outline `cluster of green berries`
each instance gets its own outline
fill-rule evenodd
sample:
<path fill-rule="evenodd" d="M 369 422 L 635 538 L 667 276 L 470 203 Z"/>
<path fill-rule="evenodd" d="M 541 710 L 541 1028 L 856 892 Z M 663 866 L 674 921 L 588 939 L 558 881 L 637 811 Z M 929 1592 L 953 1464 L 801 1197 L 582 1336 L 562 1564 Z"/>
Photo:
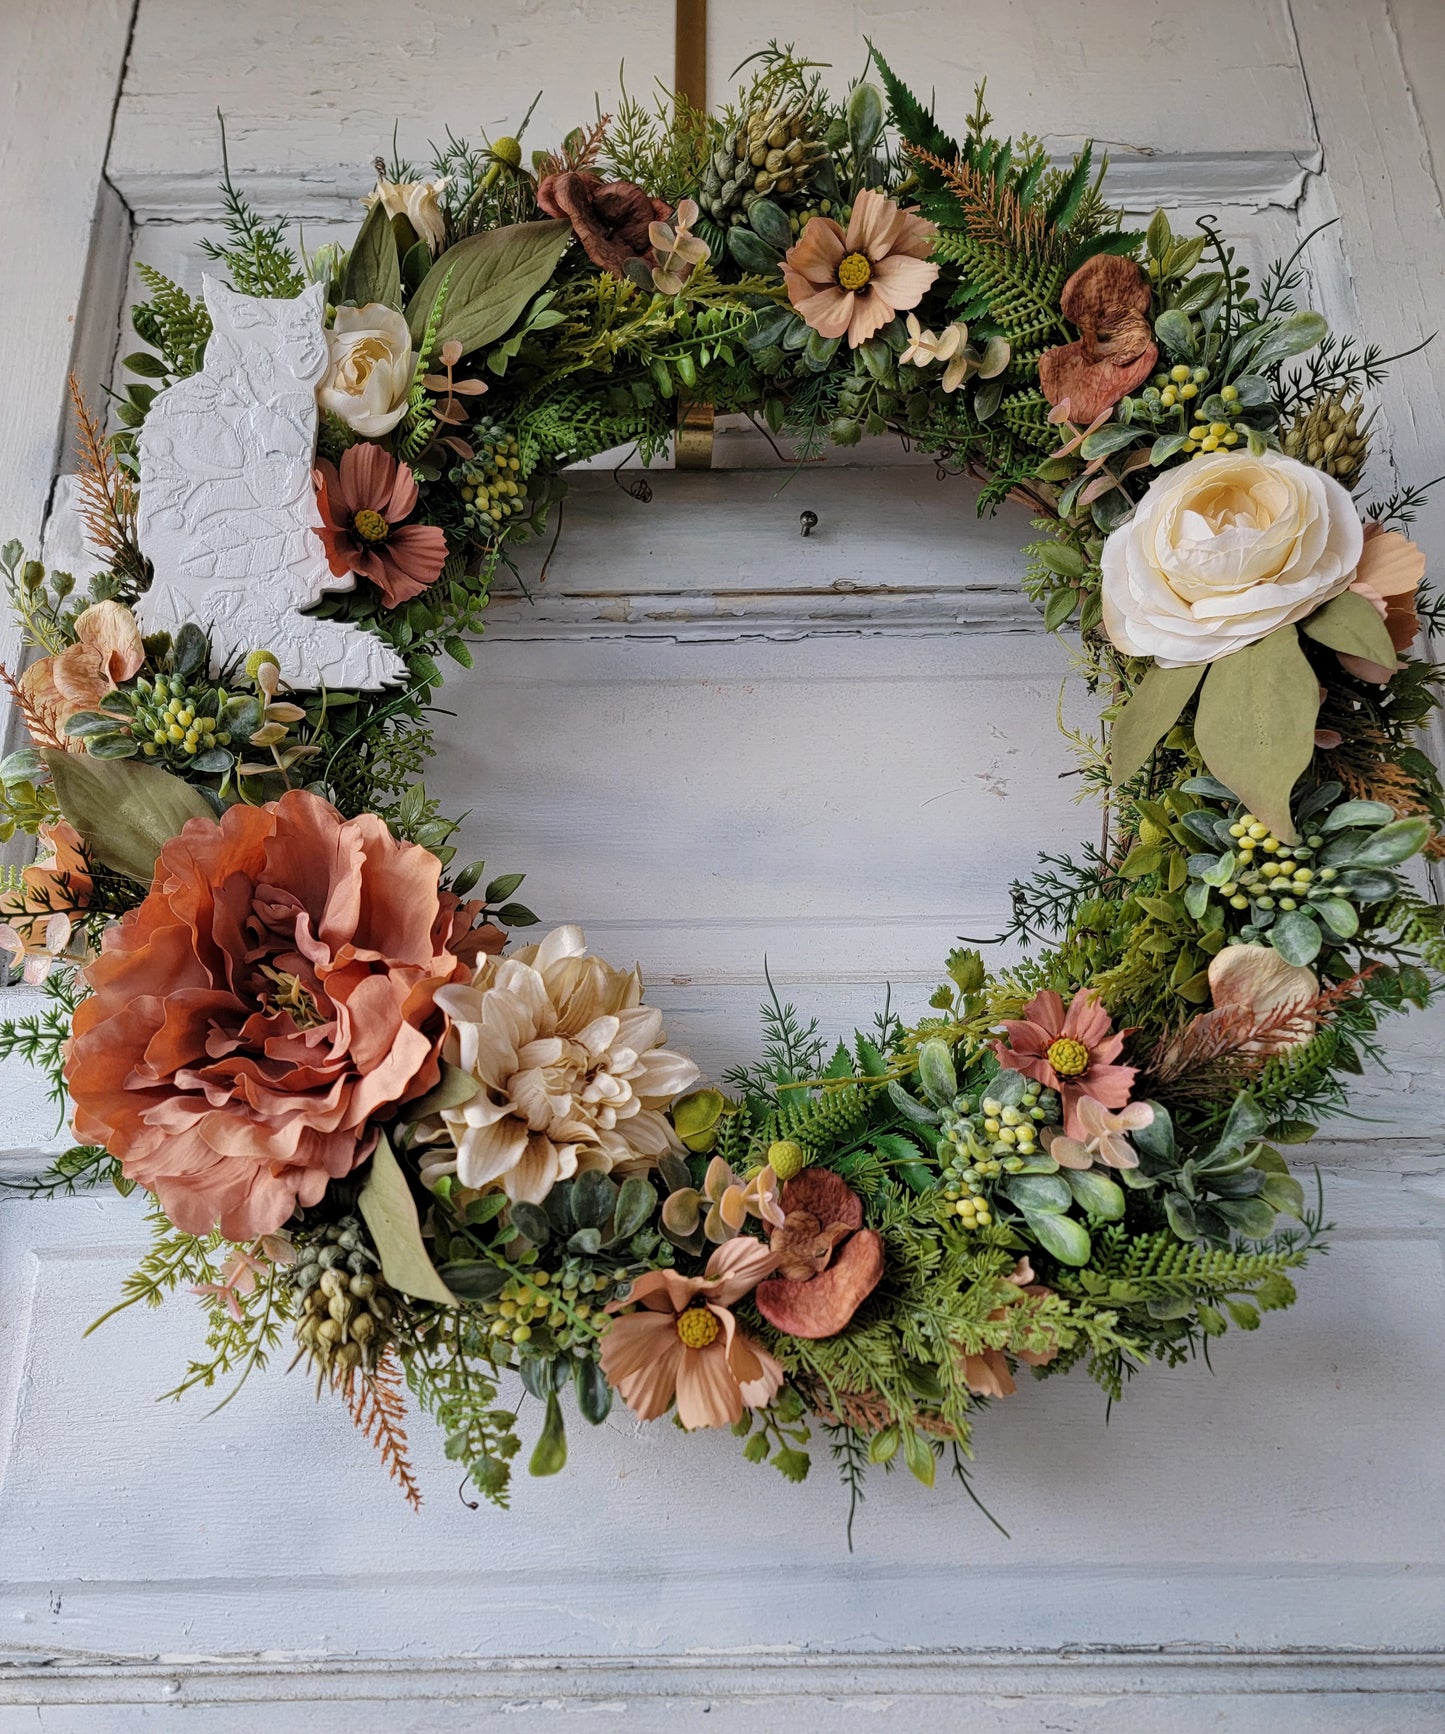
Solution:
<path fill-rule="evenodd" d="M 480 1303 L 480 1310 L 489 1317 L 488 1334 L 497 1344 L 511 1344 L 530 1353 L 568 1353 L 580 1359 L 591 1355 L 606 1322 L 605 1304 L 625 1297 L 630 1287 L 630 1273 L 622 1267 L 594 1271 L 578 1260 L 568 1260 L 555 1272 L 531 1267 L 524 1277 L 510 1277 L 496 1298 Z"/>
<path fill-rule="evenodd" d="M 1141 395 L 1145 405 L 1152 411 L 1186 409 L 1200 396 L 1209 379 L 1209 370 L 1180 363 L 1157 375 Z M 1247 423 L 1222 419 L 1204 420 L 1196 411 L 1182 450 L 1186 453 L 1231 449 L 1247 438 L 1250 430 Z M 1239 407 L 1240 393 L 1235 385 L 1224 385 L 1216 394 L 1229 413 Z"/>
<path fill-rule="evenodd" d="M 939 1155 L 944 1165 L 940 1189 L 966 1227 L 987 1227 L 993 1220 L 991 1209 L 982 1189 L 1005 1175 L 1020 1173 L 1040 1153 L 1039 1128 L 1058 1121 L 1059 1107 L 1057 1095 L 1031 1079 L 1025 1081 L 1018 1104 L 1007 1104 L 987 1095 L 975 1106 L 971 1097 L 961 1096 L 942 1113 Z"/>
<path fill-rule="evenodd" d="M 222 724 L 221 715 L 226 696 L 212 686 L 191 687 L 183 675 L 157 675 L 153 681 L 141 675 L 126 691 L 131 700 L 131 731 L 145 757 L 184 765 L 212 749 L 230 746 L 232 735 Z"/>
<path fill-rule="evenodd" d="M 1228 828 L 1238 867 L 1237 875 L 1217 888 L 1233 910 L 1294 911 L 1302 902 L 1338 896 L 1336 868 L 1327 866 L 1316 870 L 1307 864 L 1326 839 L 1320 834 L 1311 834 L 1298 843 L 1284 844 L 1254 814 L 1244 813 Z"/>
<path fill-rule="evenodd" d="M 468 529 L 482 540 L 494 538 L 513 520 L 529 510 L 526 480 L 523 475 L 519 444 L 498 421 L 484 417 L 474 424 L 471 439 L 475 455 L 454 467 L 450 477 L 457 487 Z"/>

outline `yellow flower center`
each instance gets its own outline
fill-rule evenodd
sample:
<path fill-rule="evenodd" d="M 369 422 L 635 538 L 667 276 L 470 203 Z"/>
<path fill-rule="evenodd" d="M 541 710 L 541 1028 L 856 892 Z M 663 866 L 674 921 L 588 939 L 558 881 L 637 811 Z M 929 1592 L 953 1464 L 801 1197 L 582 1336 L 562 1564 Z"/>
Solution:
<path fill-rule="evenodd" d="M 676 1330 L 679 1338 L 688 1349 L 698 1350 L 706 1348 L 718 1337 L 720 1326 L 716 1316 L 703 1305 L 687 1309 L 676 1318 Z"/>
<path fill-rule="evenodd" d="M 289 1012 L 297 1029 L 302 1030 L 313 1028 L 326 1021 L 309 989 L 294 975 L 270 965 L 262 964 L 259 972 L 274 985 L 275 991 L 265 996 L 277 1012 Z"/>
<path fill-rule="evenodd" d="M 364 541 L 372 543 L 384 542 L 388 536 L 390 527 L 386 519 L 379 513 L 370 509 L 363 509 L 355 514 L 352 521 L 352 529 Z"/>
<path fill-rule="evenodd" d="M 856 291 L 865 287 L 869 282 L 873 274 L 872 265 L 866 256 L 859 252 L 853 252 L 846 255 L 840 262 L 837 272 L 837 280 L 840 287 L 847 291 Z"/>
<path fill-rule="evenodd" d="M 1046 1060 L 1060 1078 L 1080 1076 L 1088 1069 L 1090 1062 L 1089 1050 L 1084 1044 L 1073 1038 L 1059 1037 L 1047 1049 Z"/>

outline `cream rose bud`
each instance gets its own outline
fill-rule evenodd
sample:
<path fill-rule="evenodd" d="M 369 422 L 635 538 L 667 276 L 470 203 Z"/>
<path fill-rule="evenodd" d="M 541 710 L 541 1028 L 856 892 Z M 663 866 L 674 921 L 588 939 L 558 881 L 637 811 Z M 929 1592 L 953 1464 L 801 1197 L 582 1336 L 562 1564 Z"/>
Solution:
<path fill-rule="evenodd" d="M 1301 620 L 1348 587 L 1361 557 L 1363 530 L 1349 493 L 1339 482 L 1311 467 L 1276 452 L 1203 454 L 1155 480 L 1129 521 L 1109 536 L 1102 555 L 1102 605 L 1105 630 L 1115 646 L 1128 655 L 1152 658 L 1165 668 L 1210 662 L 1260 640 L 1278 627 Z"/>
<path fill-rule="evenodd" d="M 318 403 L 362 437 L 377 438 L 395 427 L 405 411 L 413 379 L 415 362 L 407 324 L 401 314 L 377 302 L 358 308 L 342 307 L 337 310 L 333 329 L 327 335 L 330 367 L 317 388 Z"/>
<path fill-rule="evenodd" d="M 388 216 L 404 216 L 434 257 L 440 252 L 446 237 L 446 218 L 440 203 L 439 195 L 450 183 L 451 177 L 445 177 L 435 182 L 394 182 L 379 177 L 375 191 L 363 201 L 368 207 L 381 200 Z"/>

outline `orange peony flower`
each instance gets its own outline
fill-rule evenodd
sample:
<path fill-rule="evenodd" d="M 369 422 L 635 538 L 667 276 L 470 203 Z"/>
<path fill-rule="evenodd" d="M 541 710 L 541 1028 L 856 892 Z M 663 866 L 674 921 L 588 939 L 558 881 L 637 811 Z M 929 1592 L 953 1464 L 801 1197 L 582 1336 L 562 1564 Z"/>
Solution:
<path fill-rule="evenodd" d="M 850 348 L 856 348 L 889 323 L 897 312 L 915 308 L 938 275 L 938 266 L 928 259 L 937 226 L 904 210 L 882 195 L 867 189 L 857 195 L 847 231 L 829 217 L 812 217 L 783 261 L 783 275 L 791 303 L 807 324 L 826 339 L 847 336 Z"/>
<path fill-rule="evenodd" d="M 106 1146 L 129 1177 L 152 1191 L 182 1231 L 248 1241 L 281 1228 L 296 1208 L 318 1203 L 330 1180 L 346 1175 L 372 1152 L 375 1119 L 436 1084 L 444 1019 L 434 1002 L 438 987 L 470 975 L 462 957 L 478 939 L 465 933 L 474 911 L 439 889 L 440 862 L 420 846 L 398 842 L 373 814 L 347 820 L 316 795 L 294 790 L 266 808 L 234 806 L 216 823 L 194 818 L 162 848 L 151 892 L 106 935 L 100 956 L 83 972 L 91 991 L 75 1013 L 66 1066 L 77 1139 Z"/>
<path fill-rule="evenodd" d="M 745 1408 L 766 1408 L 783 1384 L 782 1366 L 755 1340 L 741 1331 L 730 1308 L 776 1267 L 777 1257 L 767 1246 L 749 1237 L 730 1239 L 712 1254 L 703 1277 L 689 1279 L 672 1270 L 651 1270 L 633 1283 L 629 1300 L 610 1304 L 608 1311 L 637 1302 L 642 1310 L 614 1320 L 602 1341 L 601 1363 L 605 1376 L 642 1421 L 660 1417 L 675 1400 L 678 1418 L 685 1428 L 720 1427 L 737 1421 Z"/>
<path fill-rule="evenodd" d="M 1120 1109 L 1127 1105 L 1137 1068 L 1116 1064 L 1125 1036 L 1113 1032 L 1109 1016 L 1093 991 L 1076 994 L 1066 1011 L 1058 993 L 1044 989 L 1025 1008 L 1025 1020 L 1007 1020 L 1002 1024 L 1008 1039 L 992 1044 L 1002 1066 L 1022 1073 L 1061 1095 L 1065 1118 L 1064 1127 L 1067 1136 L 1082 1143 L 1091 1135 L 1079 1114 L 1082 1099 L 1091 1098 L 1105 1108 Z"/>
<path fill-rule="evenodd" d="M 963 1381 L 975 1395 L 999 1398 L 1014 1394 L 1017 1388 L 1009 1364 L 1007 1352 L 1001 1348 L 988 1348 L 979 1353 L 963 1355 Z M 1018 1261 L 1006 1280 L 1021 1290 L 1021 1296 L 1045 1296 L 1053 1291 L 1035 1282 L 1031 1265 L 1026 1257 Z M 1031 1366 L 1043 1366 L 1053 1360 L 1058 1351 L 1056 1346 L 1045 1352 L 1015 1351 L 1015 1359 Z M 996 1321 L 1003 1319 L 1009 1310 L 1004 1306 L 990 1311 L 989 1320 Z"/>
<path fill-rule="evenodd" d="M 315 475 L 322 538 L 331 572 L 338 577 L 353 572 L 376 584 L 388 609 L 419 595 L 441 574 L 447 555 L 446 535 L 439 526 L 402 523 L 416 507 L 419 494 L 412 470 L 377 445 L 362 441 L 343 452 L 339 467 L 319 459 Z"/>
<path fill-rule="evenodd" d="M 1403 654 L 1410 649 L 1420 629 L 1415 604 L 1415 596 L 1425 571 L 1424 551 L 1399 532 L 1382 530 L 1376 522 L 1364 527 L 1364 541 L 1359 564 L 1350 589 L 1363 595 L 1381 614 L 1395 650 Z M 1396 669 L 1359 656 L 1339 652 L 1340 663 L 1358 679 L 1385 685 L 1393 676 Z"/>
<path fill-rule="evenodd" d="M 86 608 L 75 620 L 76 642 L 55 655 L 41 658 L 20 675 L 19 688 L 41 722 L 71 751 L 84 752 L 84 740 L 64 735 L 63 725 L 70 716 L 93 709 L 122 682 L 135 676 L 144 665 L 145 653 L 139 628 L 129 609 L 114 601 L 103 601 Z"/>

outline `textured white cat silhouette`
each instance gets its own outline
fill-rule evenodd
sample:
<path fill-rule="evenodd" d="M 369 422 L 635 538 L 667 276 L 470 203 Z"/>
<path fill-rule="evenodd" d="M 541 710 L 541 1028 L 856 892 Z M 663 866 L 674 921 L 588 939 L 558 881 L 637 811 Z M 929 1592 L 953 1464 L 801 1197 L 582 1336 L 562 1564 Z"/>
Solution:
<path fill-rule="evenodd" d="M 318 413 L 314 391 L 327 366 L 324 286 L 312 285 L 295 299 L 267 299 L 238 294 L 206 275 L 203 295 L 214 325 L 202 371 L 162 391 L 152 403 L 139 437 L 140 479 L 138 541 L 154 566 L 154 581 L 135 609 L 145 631 L 171 630 L 190 620 L 210 631 L 214 666 L 258 648 L 273 651 L 288 682 L 297 687 L 374 688 L 406 677 L 401 656 L 371 633 L 346 622 L 312 619 L 299 612 L 329 591 L 353 587 L 354 577 L 332 575 L 317 531 L 320 521 L 312 480 Z"/>

